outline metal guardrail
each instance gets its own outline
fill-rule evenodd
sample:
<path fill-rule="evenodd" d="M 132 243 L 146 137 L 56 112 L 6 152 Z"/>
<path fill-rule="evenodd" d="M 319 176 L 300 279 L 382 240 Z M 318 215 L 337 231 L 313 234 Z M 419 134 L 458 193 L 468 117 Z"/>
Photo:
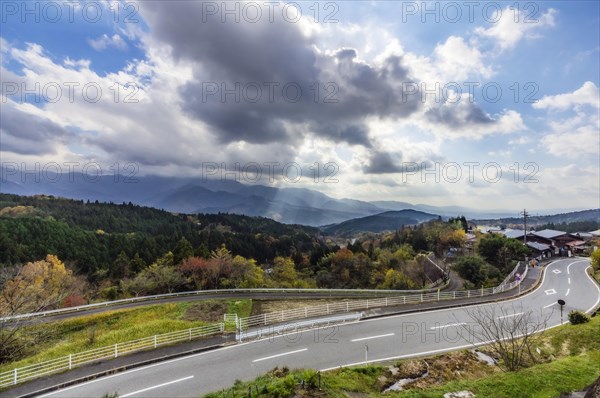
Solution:
<path fill-rule="evenodd" d="M 528 266 L 519 279 L 509 283 L 505 283 L 509 278 L 496 287 L 479 289 L 447 292 L 441 292 L 439 288 L 434 292 L 427 290 L 401 296 L 362 300 L 349 301 L 267 313 L 243 318 L 239 318 L 234 314 L 224 314 L 224 321 L 236 323 L 237 335 L 240 339 L 242 334 L 251 327 L 262 327 L 294 320 L 304 319 L 356 311 L 365 309 L 437 301 L 481 297 L 495 294 L 510 290 L 520 285 L 527 275 Z M 42 376 L 67 370 L 89 363 L 112 358 L 147 349 L 154 349 L 159 346 L 223 333 L 225 329 L 225 323 L 219 323 L 213 325 L 205 326 L 156 335 L 81 352 L 63 357 L 18 368 L 0 373 L 0 387 L 5 387 Z M 313 327 L 322 323 L 317 320 L 300 323 L 301 327 Z M 279 291 L 318 290 L 320 289 L 267 289 Z M 283 329 L 272 328 L 270 333 L 281 333 Z M 511 273 L 511 277 L 518 271 L 519 263 Z M 265 328 L 258 335 L 265 336 Z M 336 289 L 336 291 L 346 291 L 346 289 Z M 127 300 L 119 300 L 116 302 L 127 302 Z M 323 320 L 330 324 L 332 320 Z M 228 291 L 239 291 L 234 288 Z M 247 337 L 253 335 L 246 333 Z M 404 291 L 408 293 L 416 291 Z M 159 297 L 175 295 L 171 294 Z"/>
<path fill-rule="evenodd" d="M 432 264 L 444 274 L 446 274 L 446 270 L 445 270 L 441 267 L 435 262 L 431 259 L 431 257 L 435 257 L 433 253 L 430 253 L 430 254 L 426 256 L 427 260 Z"/>
<path fill-rule="evenodd" d="M 349 314 L 338 315 L 325 318 L 312 319 L 296 322 L 292 324 L 272 325 L 266 327 L 256 328 L 245 332 L 240 330 L 236 334 L 236 341 L 241 342 L 255 339 L 259 339 L 274 335 L 294 335 L 303 330 L 307 330 L 316 328 L 342 324 L 348 322 L 354 322 L 361 319 L 361 313 L 353 313 Z"/>
<path fill-rule="evenodd" d="M 4 387 L 16 384 L 42 376 L 67 370 L 93 362 L 115 358 L 135 352 L 148 349 L 154 349 L 160 346 L 204 337 L 212 335 L 221 334 L 224 332 L 224 323 L 217 324 L 193 328 L 157 335 L 98 348 L 64 356 L 60 358 L 46 361 L 3 372 L 0 373 L 0 387 Z"/>
<path fill-rule="evenodd" d="M 432 292 L 374 299 L 359 300 L 305 307 L 296 309 L 277 311 L 238 319 L 237 328 L 239 333 L 252 327 L 256 327 L 308 318 L 313 318 L 335 314 L 345 313 L 372 308 L 376 308 L 437 301 L 479 297 L 495 294 L 510 290 L 519 285 L 526 278 L 528 266 L 519 279 L 509 283 L 502 283 L 496 287 L 446 292 L 441 292 L 439 288 L 436 292 Z M 513 277 L 518 267 L 518 265 L 513 271 Z"/>
<path fill-rule="evenodd" d="M 259 289 L 224 289 L 206 290 L 172 293 L 138 297 L 90 304 L 53 310 L 43 311 L 25 314 L 14 315 L 0 318 L 0 323 L 2 322 L 48 316 L 81 311 L 98 308 L 122 304 L 155 300 L 174 297 L 195 296 L 219 294 L 265 293 L 319 293 L 340 294 L 345 293 L 363 295 L 374 295 L 381 296 L 403 292 L 428 292 L 434 290 L 434 288 L 423 289 L 419 290 L 406 290 L 402 291 L 394 290 L 364 289 L 320 289 L 316 288 L 300 289 L 276 288 L 263 288 Z"/>
<path fill-rule="evenodd" d="M 509 283 L 514 277 L 517 272 L 520 268 L 521 267 L 527 263 L 520 261 L 519 261 L 509 275 L 501 282 L 499 286 L 501 286 Z M 528 267 L 525 266 L 524 274 L 526 274 L 527 270 Z"/>

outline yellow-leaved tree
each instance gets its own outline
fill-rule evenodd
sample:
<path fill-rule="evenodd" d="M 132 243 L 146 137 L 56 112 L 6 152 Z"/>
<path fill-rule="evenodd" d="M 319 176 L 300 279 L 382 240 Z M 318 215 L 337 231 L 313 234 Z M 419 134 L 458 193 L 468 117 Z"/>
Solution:
<path fill-rule="evenodd" d="M 72 291 L 76 283 L 76 279 L 71 272 L 57 256 L 48 254 L 44 260 L 30 262 L 21 267 L 17 268 L 11 277 L 6 279 L 2 287 L 0 298 L 0 312 L 3 316 L 40 311 L 59 307 L 61 303 Z"/>
<path fill-rule="evenodd" d="M 58 257 L 54 255 L 47 255 L 44 260 L 30 262 L 22 266 L 2 269 L 0 273 L 0 317 L 6 317 L 19 314 L 58 308 L 65 298 L 78 288 L 82 289 L 82 281 L 77 279 Z M 18 332 L 23 326 L 32 322 L 17 319 L 2 323 L 0 330 L 0 363 L 19 359 L 28 348 L 35 345 L 39 336 L 28 336 Z"/>

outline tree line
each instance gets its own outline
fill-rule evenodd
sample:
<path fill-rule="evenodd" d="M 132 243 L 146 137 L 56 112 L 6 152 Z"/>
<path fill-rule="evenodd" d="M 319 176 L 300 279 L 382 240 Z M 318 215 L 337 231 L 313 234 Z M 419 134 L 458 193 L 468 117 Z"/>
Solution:
<path fill-rule="evenodd" d="M 317 228 L 282 224 L 270 219 L 229 214 L 178 214 L 131 204 L 98 203 L 43 196 L 24 197 L 16 195 L 0 195 L 0 265 L 15 276 L 23 266 L 53 255 L 87 283 L 87 293 L 69 295 L 69 304 L 106 299 L 189 290 L 229 288 L 283 287 L 415 289 L 425 287 L 445 274 L 430 263 L 424 253 L 432 252 L 441 259 L 452 253 L 463 254 L 456 262 L 457 271 L 474 285 L 490 284 L 500 279 L 512 269 L 513 262 L 525 253 L 518 243 L 499 237 L 486 237 L 480 241 L 477 249 L 479 256 L 474 257 L 465 252 L 467 223 L 463 216 L 444 221 L 439 219 L 411 227 L 403 227 L 391 233 L 375 234 L 341 244 L 327 240 Z"/>

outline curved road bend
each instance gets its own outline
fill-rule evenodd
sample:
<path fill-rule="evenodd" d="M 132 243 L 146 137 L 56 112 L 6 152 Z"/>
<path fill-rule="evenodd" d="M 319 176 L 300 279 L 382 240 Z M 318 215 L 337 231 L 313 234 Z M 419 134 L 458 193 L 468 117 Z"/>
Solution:
<path fill-rule="evenodd" d="M 433 354 L 450 350 L 470 347 L 469 343 L 458 335 L 459 323 L 469 323 L 470 319 L 463 309 L 446 309 L 356 322 L 329 329 L 311 330 L 289 335 L 245 343 L 143 367 L 73 386 L 44 395 L 44 397 L 100 397 L 105 393 L 116 392 L 122 397 L 194 397 L 231 386 L 236 379 L 247 380 L 263 374 L 276 366 L 301 367 L 320 369 L 334 368 L 339 366 L 364 363 L 366 345 L 368 345 L 368 360 L 371 361 Z M 541 284 L 533 291 L 523 296 L 503 302 L 478 305 L 482 307 L 501 307 L 506 311 L 504 317 L 516 316 L 520 312 L 532 310 L 539 316 L 549 317 L 547 327 L 558 326 L 561 321 L 557 300 L 561 298 L 567 302 L 564 311 L 565 317 L 572 308 L 589 311 L 600 303 L 600 287 L 587 275 L 588 259 L 571 258 L 559 260 L 547 266 Z"/>
<path fill-rule="evenodd" d="M 53 315 L 35 317 L 30 318 L 36 322 L 44 323 L 68 319 L 76 317 L 98 314 L 103 312 L 135 308 L 152 305 L 181 302 L 185 302 L 222 299 L 229 300 L 249 299 L 272 300 L 285 300 L 296 299 L 300 300 L 327 299 L 356 299 L 377 298 L 389 296 L 389 291 L 374 291 L 370 293 L 345 291 L 346 292 L 337 292 L 335 291 L 323 292 L 316 291 L 312 292 L 254 292 L 236 293 L 214 292 L 195 295 L 187 295 L 147 300 L 96 307 L 89 309 L 60 313 Z M 462 282 L 454 282 L 451 278 L 448 284 L 441 287 L 441 291 L 449 291 L 463 289 Z M 412 291 L 394 290 L 394 295 L 410 294 Z M 437 288 L 423 289 L 426 291 L 435 292 Z M 458 275 L 454 274 L 459 279 Z"/>
<path fill-rule="evenodd" d="M 243 299 L 266 300 L 292 300 L 296 299 L 300 300 L 341 299 L 365 299 L 369 298 L 385 297 L 387 293 L 377 294 L 353 293 L 349 292 L 339 293 L 333 292 L 329 293 L 279 292 L 261 292 L 259 293 L 216 293 L 197 295 L 180 296 L 151 300 L 96 307 L 88 310 L 84 310 L 61 313 L 61 314 L 34 317 L 32 320 L 38 323 L 44 323 L 58 321 L 76 317 L 92 315 L 110 311 L 136 308 L 146 306 L 182 302 L 188 302 L 208 300 L 239 300 Z M 403 294 L 403 291 L 398 291 L 398 295 Z"/>

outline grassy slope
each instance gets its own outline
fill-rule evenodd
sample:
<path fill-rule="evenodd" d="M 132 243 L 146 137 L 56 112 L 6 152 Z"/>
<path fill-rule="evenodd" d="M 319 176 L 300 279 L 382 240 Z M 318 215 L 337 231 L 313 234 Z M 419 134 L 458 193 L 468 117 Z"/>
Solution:
<path fill-rule="evenodd" d="M 250 300 L 227 301 L 223 300 L 208 300 L 199 302 L 187 302 L 163 304 L 124 310 L 117 310 L 99 314 L 79 317 L 67 320 L 26 327 L 21 331 L 35 342 L 24 359 L 15 362 L 0 364 L 0 372 L 42 361 L 58 358 L 69 354 L 163 333 L 175 331 L 222 321 L 222 313 L 236 313 L 240 316 L 250 316 L 252 304 Z"/>

